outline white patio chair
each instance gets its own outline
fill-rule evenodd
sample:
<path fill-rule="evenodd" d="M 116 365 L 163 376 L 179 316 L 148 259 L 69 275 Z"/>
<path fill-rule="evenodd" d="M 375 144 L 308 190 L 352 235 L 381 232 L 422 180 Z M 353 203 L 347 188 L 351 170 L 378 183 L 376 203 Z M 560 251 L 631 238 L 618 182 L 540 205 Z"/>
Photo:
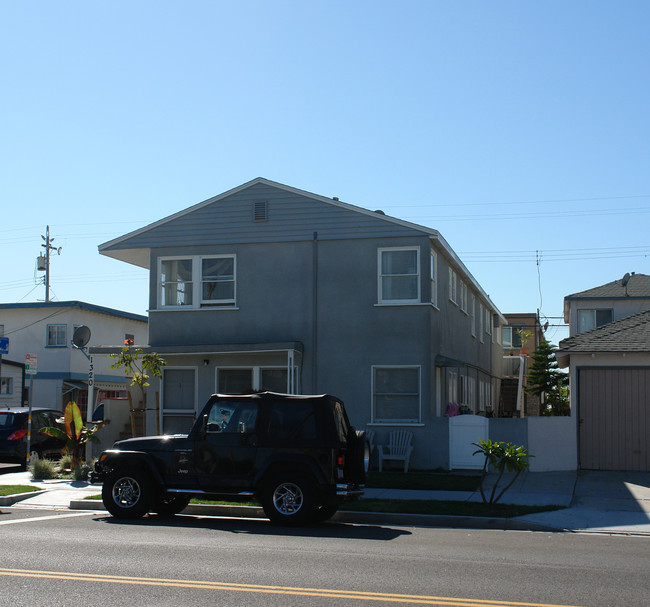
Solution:
<path fill-rule="evenodd" d="M 411 432 L 403 430 L 396 430 L 389 433 L 389 441 L 388 446 L 378 445 L 379 467 L 381 473 L 384 460 L 395 460 L 404 462 L 404 473 L 408 472 L 410 457 L 413 450 L 412 441 L 414 436 Z"/>

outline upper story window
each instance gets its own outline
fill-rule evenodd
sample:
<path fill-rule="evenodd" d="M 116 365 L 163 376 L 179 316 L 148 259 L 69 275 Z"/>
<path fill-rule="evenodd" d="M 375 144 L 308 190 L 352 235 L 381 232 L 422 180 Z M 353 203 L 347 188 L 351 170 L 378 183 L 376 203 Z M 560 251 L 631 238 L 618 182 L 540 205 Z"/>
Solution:
<path fill-rule="evenodd" d="M 379 270 L 378 281 L 378 299 L 380 303 L 418 303 L 420 298 L 419 251 L 419 247 L 405 247 L 401 248 L 378 249 L 378 266 Z"/>
<path fill-rule="evenodd" d="M 520 331 L 526 328 L 522 325 L 523 326 L 516 326 L 507 326 L 502 328 L 503 344 L 504 348 L 522 348 L 521 336 Z"/>
<path fill-rule="evenodd" d="M 160 288 L 160 297 L 159 302 L 161 307 L 170 307 L 187 306 L 191 307 L 193 304 L 193 262 L 192 258 L 170 258 L 172 259 L 161 259 L 159 276 Z"/>
<path fill-rule="evenodd" d="M 162 258 L 159 261 L 159 308 L 198 308 L 202 306 L 221 306 L 234 307 L 236 301 L 235 297 L 236 271 L 236 255 L 215 255 L 213 256 L 201 256 Z"/>
<path fill-rule="evenodd" d="M 476 297 L 473 292 L 471 295 L 470 309 L 471 323 L 471 333 L 472 337 L 476 337 Z"/>
<path fill-rule="evenodd" d="M 449 299 L 454 303 L 458 303 L 457 294 L 457 274 L 450 266 L 449 271 Z"/>
<path fill-rule="evenodd" d="M 437 254 L 433 251 L 431 251 L 430 262 L 430 270 L 431 292 L 431 303 L 437 306 L 437 301 L 438 297 L 437 293 L 438 289 L 437 285 L 438 281 L 437 277 L 438 271 L 438 267 Z"/>
<path fill-rule="evenodd" d="M 235 255 L 222 255 L 220 256 L 201 258 L 201 303 L 213 305 L 234 305 L 235 301 Z"/>
<path fill-rule="evenodd" d="M 613 318 L 612 309 L 579 309 L 577 318 L 578 320 L 578 325 L 577 332 L 580 333 L 599 327 L 608 323 L 612 322 Z"/>
<path fill-rule="evenodd" d="M 467 313 L 468 309 L 468 291 L 467 286 L 464 281 L 460 280 L 460 307 L 463 312 Z"/>
<path fill-rule="evenodd" d="M 67 325 L 63 324 L 47 325 L 47 340 L 46 345 L 49 347 L 65 347 L 67 344 Z"/>

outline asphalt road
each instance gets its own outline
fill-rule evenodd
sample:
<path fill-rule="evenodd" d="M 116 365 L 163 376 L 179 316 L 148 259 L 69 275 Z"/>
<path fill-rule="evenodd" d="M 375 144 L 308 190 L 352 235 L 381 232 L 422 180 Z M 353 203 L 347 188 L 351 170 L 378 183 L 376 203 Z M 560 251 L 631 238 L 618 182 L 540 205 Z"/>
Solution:
<path fill-rule="evenodd" d="M 648 605 L 650 558 L 648 538 L 500 531 L 471 531 L 409 527 L 330 524 L 295 530 L 273 527 L 268 521 L 181 516 L 170 519 L 152 517 L 125 523 L 99 513 L 3 507 L 0 516 L 0 606 L 116 605 L 161 606 L 308 605 L 477 605 L 489 600 L 491 605 L 531 604 L 558 605 Z"/>

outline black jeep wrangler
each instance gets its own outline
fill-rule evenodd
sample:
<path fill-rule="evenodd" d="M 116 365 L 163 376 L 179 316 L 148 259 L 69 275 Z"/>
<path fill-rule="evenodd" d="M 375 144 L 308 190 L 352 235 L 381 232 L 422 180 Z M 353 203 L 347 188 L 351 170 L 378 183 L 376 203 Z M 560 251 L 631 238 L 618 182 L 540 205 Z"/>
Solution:
<path fill-rule="evenodd" d="M 243 500 L 258 499 L 271 522 L 283 524 L 302 524 L 327 520 L 334 515 L 342 501 L 358 499 L 362 495 L 369 464 L 370 451 L 365 432 L 357 431 L 350 425 L 343 403 L 331 395 L 303 396 L 265 392 L 251 395 L 212 395 L 189 434 L 136 438 L 116 442 L 112 449 L 102 453 L 91 476 L 92 482 L 103 482 L 102 497 L 106 507 L 113 516 L 124 518 L 138 518 L 149 512 L 171 515 L 182 511 L 194 495 L 214 499 Z"/>

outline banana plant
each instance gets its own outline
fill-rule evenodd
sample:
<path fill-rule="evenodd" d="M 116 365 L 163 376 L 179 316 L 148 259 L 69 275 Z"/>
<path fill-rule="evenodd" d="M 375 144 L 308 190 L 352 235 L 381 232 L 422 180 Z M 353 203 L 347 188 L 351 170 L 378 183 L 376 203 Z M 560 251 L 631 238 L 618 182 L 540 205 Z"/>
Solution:
<path fill-rule="evenodd" d="M 479 488 L 483 502 L 489 505 L 496 504 L 507 490 L 512 486 L 520 474 L 530 466 L 529 458 L 535 457 L 528 453 L 525 447 L 503 442 L 498 442 L 490 440 L 479 439 L 478 443 L 471 443 L 479 448 L 473 454 L 483 453 L 485 457 Z M 491 467 L 498 475 L 491 492 L 489 499 L 485 495 L 483 483 Z M 505 472 L 515 472 L 514 478 L 497 494 L 497 489 Z"/>
<path fill-rule="evenodd" d="M 72 457 L 71 466 L 73 470 L 81 465 L 83 460 L 82 455 L 83 449 L 88 442 L 98 443 L 99 439 L 95 435 L 97 431 L 109 423 L 110 420 L 94 423 L 89 427 L 84 425 L 81 412 L 77 404 L 72 400 L 66 407 L 64 413 L 64 421 L 65 431 L 57 427 L 47 427 L 40 429 L 43 434 L 67 441 L 63 451 Z"/>

